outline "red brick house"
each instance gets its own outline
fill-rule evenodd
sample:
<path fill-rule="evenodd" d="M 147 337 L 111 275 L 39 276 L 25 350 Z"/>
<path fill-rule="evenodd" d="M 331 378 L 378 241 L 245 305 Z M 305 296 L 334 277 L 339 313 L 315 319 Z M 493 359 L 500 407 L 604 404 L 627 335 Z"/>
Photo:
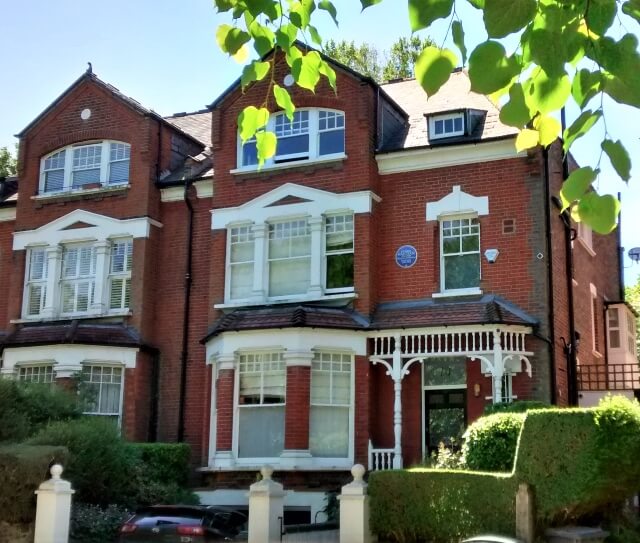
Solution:
<path fill-rule="evenodd" d="M 162 118 L 87 71 L 20 134 L 19 178 L 3 180 L 0 202 L 0 269 L 8 287 L 0 292 L 3 375 L 40 382 L 67 381 L 80 372 L 96 395 L 88 413 L 116 418 L 128 439 L 189 442 L 209 492 L 202 495 L 208 502 L 239 504 L 261 464 L 273 464 L 293 493 L 287 504 L 314 513 L 322 507 L 323 492 L 347 479 L 350 466 L 357 461 L 373 469 L 418 463 L 439 441 L 455 437 L 492 402 L 534 399 L 565 405 L 592 402 L 610 388 L 632 395 L 638 386 L 634 316 L 622 300 L 619 241 L 615 234 L 600 237 L 560 215 L 555 200 L 564 175 L 559 146 L 517 154 L 514 130 L 500 123 L 497 109 L 485 98 L 470 92 L 467 75 L 460 71 L 430 100 L 412 79 L 380 85 L 337 64 L 338 93 L 322 83 L 314 95 L 290 87 L 297 109 L 292 123 L 279 111 L 268 122 L 279 138 L 276 156 L 258 169 L 254 141 L 240 145 L 236 117 L 244 106 L 262 101 L 267 91 L 261 82 L 243 91 L 235 83 L 206 110 Z M 288 83 L 286 63 L 276 65 L 276 80 Z"/>

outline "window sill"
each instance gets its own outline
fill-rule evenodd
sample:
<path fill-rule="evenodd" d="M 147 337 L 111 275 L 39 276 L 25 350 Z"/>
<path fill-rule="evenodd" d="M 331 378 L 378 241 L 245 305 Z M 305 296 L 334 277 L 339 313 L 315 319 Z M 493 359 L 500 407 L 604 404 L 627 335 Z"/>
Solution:
<path fill-rule="evenodd" d="M 590 256 L 595 257 L 596 253 L 593 249 L 582 237 L 578 236 L 577 240 L 584 248 Z"/>
<path fill-rule="evenodd" d="M 113 317 L 122 317 L 131 316 L 131 310 L 124 310 L 122 311 L 114 311 L 106 313 L 85 314 L 79 315 L 65 315 L 67 316 L 58 315 L 51 317 L 44 318 L 40 317 L 36 317 L 15 319 L 10 320 L 11 324 L 39 323 L 48 322 L 95 319 L 101 319 Z"/>
<path fill-rule="evenodd" d="M 464 296 L 471 296 L 482 295 L 482 290 L 479 288 L 468 288 L 466 289 L 458 289 L 440 292 L 433 293 L 431 298 L 444 298 Z"/>
<path fill-rule="evenodd" d="M 215 304 L 214 309 L 232 309 L 245 307 L 271 305 L 325 301 L 344 300 L 348 300 L 357 298 L 357 293 L 353 292 L 345 292 L 347 293 L 329 294 L 321 296 L 307 296 L 303 297 L 297 296 L 289 298 L 277 299 L 248 300 L 233 302 L 227 302 L 220 304 Z"/>
<path fill-rule="evenodd" d="M 254 166 L 240 167 L 229 171 L 233 175 L 259 174 L 285 170 L 302 168 L 341 162 L 347 158 L 347 154 L 341 153 L 343 154 L 329 156 L 320 158 L 265 165 L 261 168 Z"/>
<path fill-rule="evenodd" d="M 31 199 L 38 202 L 62 201 L 78 199 L 82 199 L 85 197 L 90 197 L 115 194 L 123 193 L 132 187 L 130 184 L 120 184 L 122 185 L 104 186 L 94 188 L 84 189 L 80 189 L 47 193 L 43 193 L 31 196 Z"/>

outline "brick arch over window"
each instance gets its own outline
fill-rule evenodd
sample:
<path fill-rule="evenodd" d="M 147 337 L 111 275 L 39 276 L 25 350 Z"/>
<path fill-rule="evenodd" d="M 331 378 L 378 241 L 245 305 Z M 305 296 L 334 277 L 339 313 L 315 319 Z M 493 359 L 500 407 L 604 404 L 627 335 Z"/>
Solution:
<path fill-rule="evenodd" d="M 33 149 L 32 154 L 37 155 L 42 158 L 52 152 L 67 146 L 95 140 L 113 140 L 125 143 L 130 143 L 131 133 L 127 131 L 118 129 L 91 129 L 89 130 L 80 130 L 67 133 L 47 140 Z"/>

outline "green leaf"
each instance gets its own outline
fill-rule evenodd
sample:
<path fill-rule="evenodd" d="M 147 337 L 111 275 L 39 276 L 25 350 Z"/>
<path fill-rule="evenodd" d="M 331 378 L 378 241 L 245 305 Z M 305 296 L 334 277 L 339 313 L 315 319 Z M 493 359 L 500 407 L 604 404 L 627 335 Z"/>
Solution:
<path fill-rule="evenodd" d="M 501 38 L 518 31 L 522 29 L 532 20 L 536 13 L 537 7 L 536 0 L 485 0 L 484 13 L 484 23 L 489 37 Z"/>
<path fill-rule="evenodd" d="M 311 15 L 315 9 L 315 2 L 312 0 L 295 0 L 290 4 L 289 11 L 289 19 L 293 25 L 301 29 L 305 29 L 310 23 Z"/>
<path fill-rule="evenodd" d="M 256 132 L 267 124 L 269 117 L 269 111 L 265 108 L 261 108 L 259 109 L 254 106 L 248 106 L 238 115 L 238 126 L 241 139 L 244 142 L 252 138 L 256 133 Z"/>
<path fill-rule="evenodd" d="M 255 81 L 261 80 L 268 74 L 270 67 L 270 63 L 268 62 L 254 61 L 244 67 L 241 77 L 241 85 L 243 89 L 251 83 Z"/>
<path fill-rule="evenodd" d="M 620 208 L 620 203 L 617 198 L 611 195 L 603 195 L 601 196 L 594 192 L 589 192 L 582 197 L 578 204 L 578 213 L 582 221 L 591 227 L 593 231 L 603 235 L 608 234 L 615 229 Z"/>
<path fill-rule="evenodd" d="M 583 167 L 573 171 L 564 182 L 560 191 L 560 195 L 562 203 L 562 211 L 570 207 L 574 201 L 581 199 L 586 192 L 590 189 L 591 185 L 599 173 L 598 169 L 594 171 L 591 167 Z"/>
<path fill-rule="evenodd" d="M 294 121 L 293 120 L 293 115 L 296 108 L 291 99 L 290 95 L 287 90 L 277 84 L 274 84 L 273 93 L 277 104 L 284 110 L 286 115 L 290 122 Z"/>
<path fill-rule="evenodd" d="M 574 77 L 571 92 L 575 101 L 582 110 L 587 104 L 596 94 L 602 90 L 602 76 L 600 72 L 591 72 L 586 69 L 581 69 Z"/>
<path fill-rule="evenodd" d="M 273 132 L 265 131 L 256 132 L 256 143 L 257 155 L 259 163 L 259 166 L 262 166 L 265 160 L 272 157 L 276 153 L 277 140 L 276 136 Z"/>
<path fill-rule="evenodd" d="M 630 0 L 622 3 L 622 12 L 629 16 L 630 16 L 640 23 L 640 0 Z"/>
<path fill-rule="evenodd" d="M 469 4 L 478 9 L 484 9 L 485 5 L 485 0 L 468 0 Z"/>
<path fill-rule="evenodd" d="M 603 74 L 604 79 L 603 88 L 608 95 L 618 103 L 626 104 L 640 109 L 640 74 L 631 75 L 624 79 L 608 74 Z"/>
<path fill-rule="evenodd" d="M 617 12 L 617 5 L 616 0 L 588 0 L 585 18 L 587 25 L 591 31 L 598 35 L 604 35 L 613 22 Z"/>
<path fill-rule="evenodd" d="M 415 73 L 416 79 L 421 85 L 426 92 L 428 96 L 434 95 L 449 78 L 453 69 L 457 62 L 457 57 L 451 50 L 447 49 L 442 50 L 433 46 L 429 46 L 424 49 L 418 58 L 415 64 Z"/>
<path fill-rule="evenodd" d="M 320 78 L 320 67 L 323 61 L 317 51 L 310 51 L 310 52 L 294 60 L 292 66 L 292 74 L 298 85 L 313 92 Z"/>
<path fill-rule="evenodd" d="M 625 181 L 629 181 L 630 177 L 631 161 L 628 153 L 620 140 L 614 142 L 606 138 L 601 144 L 602 149 L 606 153 L 618 175 Z"/>
<path fill-rule="evenodd" d="M 592 112 L 591 110 L 586 110 L 565 130 L 563 135 L 564 143 L 563 148 L 565 153 L 569 150 L 572 144 L 578 139 L 584 135 L 595 125 L 602 115 L 603 114 L 599 111 Z"/>
<path fill-rule="evenodd" d="M 318 31 L 314 26 L 310 25 L 308 25 L 307 30 L 308 30 L 311 37 L 312 41 L 318 45 L 322 46 L 322 39 Z"/>
<path fill-rule="evenodd" d="M 539 115 L 534 119 L 533 126 L 539 133 L 539 143 L 544 147 L 546 147 L 555 141 L 558 137 L 561 131 L 561 124 L 556 118 L 545 115 Z"/>
<path fill-rule="evenodd" d="M 377 4 L 381 2 L 383 0 L 359 0 L 361 1 L 362 9 L 363 10 L 369 7 Z"/>
<path fill-rule="evenodd" d="M 333 3 L 329 0 L 321 0 L 318 4 L 319 9 L 327 11 L 331 16 L 336 26 L 339 26 L 337 18 L 337 11 Z"/>
<path fill-rule="evenodd" d="M 248 33 L 239 29 L 226 24 L 223 24 L 218 27 L 216 34 L 216 39 L 219 46 L 222 51 L 227 53 L 232 56 L 237 54 L 244 44 L 248 43 L 252 37 Z"/>
<path fill-rule="evenodd" d="M 454 0 L 408 0 L 409 22 L 413 32 L 430 26 L 432 22 L 441 18 L 448 17 L 451 12 L 453 6 Z"/>
<path fill-rule="evenodd" d="M 288 23 L 281 26 L 275 33 L 276 44 L 286 52 L 288 52 L 292 47 L 297 37 L 298 29 L 293 25 Z"/>
<path fill-rule="evenodd" d="M 537 146 L 539 142 L 539 134 L 537 130 L 527 129 L 522 129 L 519 133 L 516 139 L 516 150 L 520 152 Z"/>
<path fill-rule="evenodd" d="M 336 73 L 328 62 L 322 60 L 319 69 L 320 74 L 324 75 L 327 79 L 331 87 L 335 92 L 337 88 L 336 85 Z"/>
<path fill-rule="evenodd" d="M 462 64 L 465 65 L 467 60 L 467 50 L 464 41 L 464 32 L 462 24 L 460 21 L 457 20 L 452 22 L 452 35 L 454 44 L 457 46 L 461 53 L 462 59 Z"/>
<path fill-rule="evenodd" d="M 518 128 L 524 127 L 531 119 L 536 111 L 527 105 L 521 84 L 517 83 L 512 85 L 509 91 L 509 101 L 501 108 L 499 117 L 502 123 Z"/>
<path fill-rule="evenodd" d="M 253 46 L 258 55 L 262 57 L 268 53 L 273 49 L 275 42 L 275 33 L 269 28 L 261 24 L 256 20 L 248 26 L 248 30 L 254 41 Z"/>
<path fill-rule="evenodd" d="M 471 90 L 481 94 L 490 94 L 495 92 L 508 86 L 514 77 L 520 72 L 520 68 L 515 58 L 511 57 L 507 58 L 504 47 L 499 43 L 495 41 L 486 41 L 476 47 L 469 57 L 469 75 L 471 82 Z"/>
<path fill-rule="evenodd" d="M 538 69 L 524 85 L 525 93 L 528 103 L 542 113 L 548 113 L 559 109 L 566 103 L 571 91 L 571 84 L 567 75 L 557 76 L 550 76 L 542 69 Z"/>
<path fill-rule="evenodd" d="M 550 75 L 561 75 L 565 73 L 564 67 L 567 60 L 566 47 L 567 37 L 561 33 L 546 29 L 534 29 L 528 35 L 524 34 L 528 37 L 528 50 L 532 59 Z"/>

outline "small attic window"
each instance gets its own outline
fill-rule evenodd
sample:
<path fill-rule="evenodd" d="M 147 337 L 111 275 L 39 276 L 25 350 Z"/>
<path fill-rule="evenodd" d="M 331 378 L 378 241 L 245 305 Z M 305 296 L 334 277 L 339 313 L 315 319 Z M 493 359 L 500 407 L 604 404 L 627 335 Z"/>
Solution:
<path fill-rule="evenodd" d="M 460 111 L 460 112 L 429 116 L 428 119 L 429 139 L 433 140 L 437 139 L 463 135 L 465 134 L 465 117 L 464 112 Z"/>

